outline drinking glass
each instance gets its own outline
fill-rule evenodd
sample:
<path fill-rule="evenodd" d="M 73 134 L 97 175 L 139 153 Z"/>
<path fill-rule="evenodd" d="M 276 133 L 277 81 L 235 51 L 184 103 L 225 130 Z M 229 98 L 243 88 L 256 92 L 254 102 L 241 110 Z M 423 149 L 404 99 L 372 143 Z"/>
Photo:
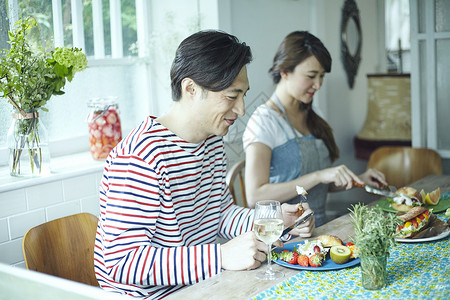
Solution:
<path fill-rule="evenodd" d="M 263 280 L 272 280 L 281 278 L 285 275 L 281 272 L 272 270 L 271 259 L 271 253 L 272 243 L 279 239 L 283 231 L 284 225 L 280 202 L 273 200 L 267 200 L 256 202 L 254 222 L 254 231 L 258 239 L 264 242 L 268 247 L 268 253 L 267 257 L 268 263 L 268 268 L 264 271 L 258 272 L 256 278 Z"/>

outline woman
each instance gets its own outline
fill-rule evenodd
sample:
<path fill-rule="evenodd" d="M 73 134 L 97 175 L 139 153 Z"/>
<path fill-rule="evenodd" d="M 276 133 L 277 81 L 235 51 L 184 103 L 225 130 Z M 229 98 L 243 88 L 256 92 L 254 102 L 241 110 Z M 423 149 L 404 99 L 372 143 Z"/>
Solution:
<path fill-rule="evenodd" d="M 325 74 L 331 71 L 331 56 L 320 40 L 306 31 L 297 31 L 289 34 L 280 45 L 269 72 L 276 86 L 275 92 L 266 103 L 258 107 L 249 120 L 243 136 L 243 144 L 246 155 L 246 193 L 249 205 L 253 207 L 256 201 L 264 199 L 276 199 L 282 202 L 298 203 L 299 199 L 295 186 L 301 186 L 308 192 L 307 199 L 311 209 L 315 211 L 316 227 L 325 222 L 325 205 L 328 191 L 336 191 L 353 188 L 353 180 L 359 183 L 365 183 L 379 187 L 386 184 L 383 173 L 373 169 L 369 169 L 358 177 L 344 165 L 334 167 L 330 166 L 339 156 L 339 150 L 335 142 L 331 128 L 312 108 L 313 95 L 321 88 Z"/>

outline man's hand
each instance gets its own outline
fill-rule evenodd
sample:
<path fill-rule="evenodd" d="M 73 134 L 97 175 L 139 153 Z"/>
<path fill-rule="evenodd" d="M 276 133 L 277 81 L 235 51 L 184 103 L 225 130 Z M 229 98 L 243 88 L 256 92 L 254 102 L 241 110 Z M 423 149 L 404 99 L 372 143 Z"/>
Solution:
<path fill-rule="evenodd" d="M 281 206 L 284 220 L 285 229 L 286 228 L 294 224 L 296 220 L 300 217 L 299 213 L 299 209 L 300 204 L 284 204 Z M 290 234 L 295 235 L 306 238 L 307 237 L 311 237 L 315 226 L 315 220 L 312 216 L 309 220 L 301 224 L 289 232 Z M 303 203 L 303 214 L 308 214 L 311 210 L 308 203 Z"/>
<path fill-rule="evenodd" d="M 221 244 L 222 262 L 222 268 L 228 270 L 247 270 L 254 269 L 260 266 L 261 264 L 266 258 L 268 247 L 265 243 L 257 239 L 255 233 L 251 231 L 237 237 L 222 245 Z M 282 242 L 278 241 L 273 245 L 282 246 Z"/>

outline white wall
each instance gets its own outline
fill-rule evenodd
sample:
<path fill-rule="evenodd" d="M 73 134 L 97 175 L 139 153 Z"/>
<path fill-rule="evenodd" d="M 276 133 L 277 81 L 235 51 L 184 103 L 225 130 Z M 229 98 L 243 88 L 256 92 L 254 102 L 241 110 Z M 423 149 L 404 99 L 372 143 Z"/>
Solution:
<path fill-rule="evenodd" d="M 65 178 L 23 188 L 0 191 L 0 262 L 25 268 L 22 250 L 22 245 L 23 235 L 31 228 L 45 222 L 65 216 L 83 212 L 88 212 L 98 216 L 99 212 L 98 187 L 102 173 L 100 167 L 98 171 L 86 173 L 84 175 Z M 0 187 L 4 188 L 3 183 Z"/>
<path fill-rule="evenodd" d="M 363 36 L 361 61 L 353 89 L 349 88 L 340 55 L 340 28 L 342 7 L 345 1 L 326 0 L 295 1 L 291 0 L 231 0 L 229 17 L 231 21 L 230 32 L 252 47 L 254 59 L 247 69 L 251 87 L 246 102 L 246 114 L 230 132 L 226 139 L 233 143 L 226 149 L 232 163 L 245 156 L 241 153 L 240 136 L 243 129 L 255 107 L 264 102 L 273 91 L 274 87 L 267 72 L 270 67 L 275 53 L 282 39 L 289 33 L 295 30 L 307 30 L 320 38 L 330 52 L 333 60 L 331 73 L 327 74 L 322 88 L 316 95 L 314 100 L 334 130 L 335 137 L 341 153 L 341 157 L 336 164 L 345 164 L 358 174 L 365 170 L 367 161 L 355 159 L 353 144 L 353 138 L 361 129 L 366 116 L 367 106 L 367 85 L 366 74 L 379 72 L 384 68 L 383 53 L 378 53 L 384 49 L 384 23 L 380 24 L 376 13 L 383 1 L 363 0 L 356 1 L 359 9 Z M 346 204 L 358 202 L 360 199 L 369 200 L 373 199 L 359 190 L 348 191 L 331 195 L 332 202 L 345 201 Z M 219 14 L 226 19 L 228 13 Z"/>

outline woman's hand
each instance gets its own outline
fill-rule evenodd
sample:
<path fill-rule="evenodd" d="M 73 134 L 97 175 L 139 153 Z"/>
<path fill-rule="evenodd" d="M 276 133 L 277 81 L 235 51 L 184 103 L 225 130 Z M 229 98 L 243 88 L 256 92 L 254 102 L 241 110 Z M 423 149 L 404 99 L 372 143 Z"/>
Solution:
<path fill-rule="evenodd" d="M 284 220 L 284 224 L 285 228 L 286 228 L 294 224 L 300 216 L 299 209 L 300 204 L 283 204 L 281 205 Z M 315 220 L 313 216 L 305 222 L 299 225 L 288 233 L 292 234 L 290 235 L 295 235 L 306 238 L 307 237 L 311 237 L 315 227 Z M 302 203 L 301 205 L 303 208 L 303 215 L 313 211 L 310 208 L 308 203 Z"/>
<path fill-rule="evenodd" d="M 353 187 L 353 180 L 361 184 L 365 183 L 356 175 L 349 169 L 344 165 L 339 166 L 325 169 L 318 171 L 319 176 L 322 183 L 327 184 L 334 184 L 334 186 L 338 188 L 342 188 L 349 189 Z"/>
<path fill-rule="evenodd" d="M 367 184 L 378 188 L 381 188 L 389 184 L 386 182 L 385 175 L 381 172 L 375 169 L 368 169 L 368 170 L 359 176 L 359 178 Z"/>

